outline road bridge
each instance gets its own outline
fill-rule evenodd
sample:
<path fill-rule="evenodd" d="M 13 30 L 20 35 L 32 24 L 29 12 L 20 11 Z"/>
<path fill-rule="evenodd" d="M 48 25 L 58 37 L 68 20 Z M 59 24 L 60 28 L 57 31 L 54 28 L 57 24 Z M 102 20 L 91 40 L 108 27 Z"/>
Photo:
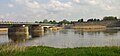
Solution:
<path fill-rule="evenodd" d="M 3 28 L 8 28 L 8 36 L 11 37 L 17 36 L 22 37 L 28 37 L 29 35 L 30 33 L 32 37 L 39 37 L 42 31 L 45 31 L 51 27 L 55 26 L 52 24 L 44 23 L 40 23 L 26 22 L 0 22 L 0 27 Z"/>

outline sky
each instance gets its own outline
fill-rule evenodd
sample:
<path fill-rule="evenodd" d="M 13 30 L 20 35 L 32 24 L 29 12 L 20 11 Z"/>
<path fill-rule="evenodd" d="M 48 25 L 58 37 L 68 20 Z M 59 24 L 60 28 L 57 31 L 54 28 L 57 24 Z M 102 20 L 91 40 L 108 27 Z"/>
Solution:
<path fill-rule="evenodd" d="M 0 21 L 15 21 L 20 22 L 18 21 L 26 22 L 43 21 L 44 19 L 60 21 L 64 19 L 66 19 L 70 21 L 74 21 L 82 18 L 85 20 L 92 18 L 96 18 L 101 19 L 105 16 L 113 16 L 120 17 L 120 0 L 0 0 Z"/>

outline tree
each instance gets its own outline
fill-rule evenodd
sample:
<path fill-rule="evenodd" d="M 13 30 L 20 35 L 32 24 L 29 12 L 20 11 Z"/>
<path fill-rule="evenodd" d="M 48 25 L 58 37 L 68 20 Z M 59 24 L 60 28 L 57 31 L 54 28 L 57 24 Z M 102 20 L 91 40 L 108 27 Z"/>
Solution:
<path fill-rule="evenodd" d="M 88 19 L 87 22 L 93 22 L 95 20 L 93 19 Z"/>
<path fill-rule="evenodd" d="M 94 22 L 98 21 L 96 20 L 98 19 L 93 19 Z"/>
<path fill-rule="evenodd" d="M 64 20 L 59 22 L 58 24 L 64 24 L 62 23 L 66 24 L 70 24 L 72 22 L 70 22 L 65 19 Z"/>
<path fill-rule="evenodd" d="M 87 22 L 97 22 L 101 20 L 99 19 L 95 19 L 97 18 L 93 19 L 88 19 Z"/>
<path fill-rule="evenodd" d="M 101 19 L 96 19 L 96 18 L 92 20 L 95 22 L 101 21 L 99 20 Z"/>
<path fill-rule="evenodd" d="M 53 21 L 49 21 L 49 23 L 53 24 L 57 24 L 57 23 L 54 19 Z"/>
<path fill-rule="evenodd" d="M 54 24 L 58 24 L 57 23 L 54 19 L 52 23 Z"/>
<path fill-rule="evenodd" d="M 35 21 L 35 23 L 38 23 L 38 21 Z"/>
<path fill-rule="evenodd" d="M 67 24 L 69 24 L 69 20 L 68 22 L 65 18 L 62 22 L 62 23 Z"/>
<path fill-rule="evenodd" d="M 49 22 L 50 23 L 52 23 L 51 19 Z"/>
<path fill-rule="evenodd" d="M 49 20 L 45 19 L 44 18 L 43 23 L 48 23 L 48 21 Z"/>
<path fill-rule="evenodd" d="M 82 20 L 81 18 L 81 22 L 84 22 L 83 18 Z"/>
<path fill-rule="evenodd" d="M 80 18 L 78 21 L 79 22 L 81 22 Z"/>
<path fill-rule="evenodd" d="M 42 21 L 38 22 L 41 23 L 42 23 Z"/>
<path fill-rule="evenodd" d="M 83 19 L 79 19 L 78 22 L 83 22 Z"/>
<path fill-rule="evenodd" d="M 97 21 L 100 21 L 100 19 L 97 19 Z"/>
<path fill-rule="evenodd" d="M 113 20 L 117 20 L 117 17 L 111 16 L 107 16 L 103 18 L 104 21 Z"/>

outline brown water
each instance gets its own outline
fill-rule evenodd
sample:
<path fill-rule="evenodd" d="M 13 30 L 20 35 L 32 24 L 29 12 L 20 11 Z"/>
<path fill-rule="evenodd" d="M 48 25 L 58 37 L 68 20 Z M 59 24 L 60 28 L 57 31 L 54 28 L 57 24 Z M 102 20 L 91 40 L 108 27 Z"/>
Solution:
<path fill-rule="evenodd" d="M 14 43 L 19 45 L 20 46 L 46 46 L 60 48 L 64 48 L 71 47 L 69 48 L 80 47 L 95 47 L 110 46 L 120 46 L 120 30 L 110 29 L 109 30 L 101 29 L 88 30 L 84 29 L 86 30 L 75 29 L 77 30 L 73 29 L 64 29 L 66 30 L 54 31 L 41 32 L 41 36 L 39 37 L 30 37 L 32 36 L 26 37 L 15 36 L 13 37 L 7 37 L 9 36 L 5 33 L 4 35 L 2 31 L 1 33 L 3 34 L 0 34 L 0 44 Z"/>

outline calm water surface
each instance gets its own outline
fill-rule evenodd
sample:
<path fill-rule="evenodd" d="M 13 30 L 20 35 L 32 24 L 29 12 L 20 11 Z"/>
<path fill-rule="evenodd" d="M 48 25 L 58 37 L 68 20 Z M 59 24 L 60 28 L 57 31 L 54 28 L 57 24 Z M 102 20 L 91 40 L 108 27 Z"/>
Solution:
<path fill-rule="evenodd" d="M 15 37 L 17 36 L 11 37 L 7 37 L 9 36 L 5 33 L 4 35 L 2 31 L 0 34 L 0 44 L 15 43 L 19 45 L 20 46 L 46 46 L 58 48 L 64 48 L 71 47 L 69 48 L 80 47 L 95 47 L 110 46 L 120 46 L 120 30 L 116 30 L 112 29 L 107 30 L 99 29 L 101 30 L 96 29 L 92 30 L 85 30 L 75 29 L 77 30 L 73 29 L 64 29 L 66 30 L 54 31 L 49 31 L 42 33 L 44 32 L 41 32 L 41 36 L 39 37 L 34 37 L 28 36 L 30 37 Z"/>

